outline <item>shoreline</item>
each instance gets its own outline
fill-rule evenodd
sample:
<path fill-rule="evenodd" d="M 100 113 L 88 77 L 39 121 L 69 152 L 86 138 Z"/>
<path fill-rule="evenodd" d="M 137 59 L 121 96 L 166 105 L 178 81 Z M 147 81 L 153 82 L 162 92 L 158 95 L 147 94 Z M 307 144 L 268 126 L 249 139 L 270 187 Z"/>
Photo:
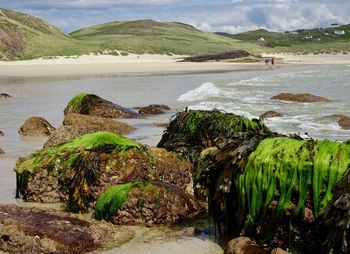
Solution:
<path fill-rule="evenodd" d="M 178 55 L 154 55 L 146 54 L 142 55 L 130 54 L 126 56 L 100 55 L 90 55 L 66 57 L 56 57 L 48 59 L 44 58 L 30 60 L 10 61 L 0 61 L 0 78 L 43 77 L 82 76 L 109 75 L 113 76 L 164 75 L 195 74 L 228 72 L 241 71 L 253 71 L 266 70 L 266 66 L 260 62 L 255 63 L 235 62 L 177 62 L 185 56 Z M 305 64 L 303 65 L 318 64 L 328 64 L 332 65 L 341 64 L 350 64 L 350 55 L 345 55 L 341 54 L 335 55 L 299 55 L 280 53 L 275 54 L 262 54 L 262 57 L 276 57 L 278 61 L 276 67 L 281 68 L 286 65 Z"/>

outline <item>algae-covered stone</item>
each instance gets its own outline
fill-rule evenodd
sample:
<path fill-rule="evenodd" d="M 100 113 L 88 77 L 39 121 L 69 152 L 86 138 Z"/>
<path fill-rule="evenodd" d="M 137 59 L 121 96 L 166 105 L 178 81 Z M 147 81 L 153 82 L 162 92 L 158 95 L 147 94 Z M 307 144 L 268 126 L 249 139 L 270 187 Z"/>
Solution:
<path fill-rule="evenodd" d="M 125 123 L 114 121 L 111 119 L 94 116 L 85 115 L 73 113 L 68 113 L 70 114 L 66 114 L 63 122 L 64 126 L 61 127 L 52 132 L 48 140 L 45 142 L 44 147 L 45 148 L 64 143 L 72 139 L 83 135 L 92 133 L 100 131 L 105 131 L 112 132 L 118 134 L 124 135 L 128 134 L 134 130 L 135 128 Z"/>
<path fill-rule="evenodd" d="M 90 253 L 95 251 L 99 251 L 123 244 L 133 238 L 134 232 L 128 229 L 116 227 L 106 222 L 102 222 L 82 216 L 74 215 L 56 211 L 46 211 L 33 208 L 28 208 L 11 205 L 0 205 L 0 250 L 9 253 L 34 253 L 57 254 L 55 253 L 71 254 Z"/>
<path fill-rule="evenodd" d="M 218 223 L 226 226 L 228 234 L 236 236 L 243 233 L 272 247 L 277 246 L 285 248 L 302 248 L 310 250 L 322 249 L 322 239 L 318 238 L 316 224 L 323 210 L 331 205 L 337 207 L 341 202 L 332 201 L 334 188 L 338 188 L 342 183 L 349 189 L 348 179 L 347 175 L 350 168 L 350 146 L 340 142 L 307 140 L 283 137 L 260 138 L 255 136 L 244 137 L 240 139 L 236 138 L 221 145 L 207 157 L 208 161 L 204 163 L 201 171 L 202 179 L 201 184 L 209 190 L 210 209 L 212 218 Z M 327 216 L 324 221 L 328 221 L 333 217 Z M 350 233 L 350 229 L 346 229 L 346 233 Z M 343 208 L 337 210 L 344 212 Z M 338 215 L 333 218 L 340 218 Z M 332 228 L 338 225 L 333 224 Z"/>
<path fill-rule="evenodd" d="M 177 223 L 186 219 L 190 219 L 195 217 L 204 211 L 193 195 L 190 195 L 182 190 L 171 185 L 159 181 L 147 182 L 141 182 L 137 181 L 131 183 L 113 186 L 102 193 L 96 204 L 96 218 L 110 221 L 115 224 L 145 224 L 149 225 L 158 224 L 170 224 Z"/>
<path fill-rule="evenodd" d="M 16 165 L 17 181 L 17 195 L 21 194 L 25 200 L 40 202 L 65 202 L 70 210 L 77 211 L 84 211 L 89 207 L 93 207 L 96 200 L 103 191 L 115 184 L 126 183 L 138 180 L 159 180 L 176 186 L 185 191 L 192 185 L 191 176 L 193 165 L 178 158 L 177 155 L 160 148 L 147 148 L 129 139 L 119 135 L 107 132 L 98 132 L 79 137 L 63 144 L 41 150 L 26 158 L 19 159 Z"/>
<path fill-rule="evenodd" d="M 71 113 L 75 113 L 110 118 L 132 118 L 137 117 L 140 115 L 133 111 L 123 107 L 101 98 L 98 96 L 93 94 L 81 93 L 71 99 L 64 111 L 65 114 Z"/>

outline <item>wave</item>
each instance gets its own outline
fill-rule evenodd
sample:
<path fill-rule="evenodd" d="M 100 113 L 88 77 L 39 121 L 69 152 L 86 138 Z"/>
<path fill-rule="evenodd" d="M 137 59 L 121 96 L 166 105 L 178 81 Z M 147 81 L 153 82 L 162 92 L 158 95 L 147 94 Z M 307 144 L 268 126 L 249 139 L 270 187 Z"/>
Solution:
<path fill-rule="evenodd" d="M 233 95 L 237 93 L 235 93 L 228 91 L 223 90 L 219 88 L 214 84 L 210 82 L 206 82 L 208 83 L 204 83 L 199 87 L 193 90 L 191 90 L 180 96 L 177 100 L 185 102 L 185 101 L 189 102 L 196 101 L 204 100 L 210 98 L 228 98 Z"/>

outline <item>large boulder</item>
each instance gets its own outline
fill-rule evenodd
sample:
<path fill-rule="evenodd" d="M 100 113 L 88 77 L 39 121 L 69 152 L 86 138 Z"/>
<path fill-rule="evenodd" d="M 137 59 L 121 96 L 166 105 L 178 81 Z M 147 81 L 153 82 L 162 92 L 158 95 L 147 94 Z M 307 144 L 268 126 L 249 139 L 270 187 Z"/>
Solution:
<path fill-rule="evenodd" d="M 134 232 L 125 228 L 121 229 L 106 222 L 102 222 L 82 216 L 74 215 L 56 211 L 46 211 L 33 208 L 28 208 L 11 205 L 0 205 L 0 250 L 9 253 L 35 253 L 54 254 L 58 253 L 71 254 L 89 253 L 106 249 L 126 242 L 133 238 Z"/>
<path fill-rule="evenodd" d="M 170 107 L 166 105 L 156 104 L 151 104 L 151 105 L 144 107 L 140 108 L 138 112 L 143 115 L 153 115 L 164 114 L 165 112 L 170 110 Z"/>
<path fill-rule="evenodd" d="M 329 102 L 332 100 L 323 97 L 317 96 L 307 93 L 298 94 L 288 93 L 281 93 L 279 94 L 274 96 L 270 99 L 278 100 L 294 102 L 305 103 L 324 102 Z"/>
<path fill-rule="evenodd" d="M 159 224 L 172 224 L 180 222 L 184 220 L 193 218 L 204 211 L 193 196 L 174 186 L 159 181 L 145 182 L 136 181 L 130 183 L 113 186 L 101 194 L 96 204 L 96 218 L 110 221 L 115 224 L 144 224 L 148 225 Z"/>
<path fill-rule="evenodd" d="M 129 109 L 123 107 L 101 98 L 98 96 L 93 94 L 81 93 L 70 100 L 70 101 L 64 111 L 65 114 L 71 113 L 75 113 L 110 118 L 134 118 L 140 116 L 139 114 Z"/>
<path fill-rule="evenodd" d="M 41 150 L 26 158 L 19 159 L 15 169 L 17 177 L 17 196 L 22 196 L 26 201 L 43 202 L 65 202 L 69 211 L 85 211 L 90 207 L 94 207 L 96 201 L 104 191 L 117 184 L 123 184 L 138 181 L 159 181 L 180 190 L 184 193 L 192 193 L 192 164 L 181 159 L 175 154 L 160 148 L 147 148 L 127 138 L 108 132 L 99 132 L 79 137 L 63 144 Z M 153 195 L 158 195 L 156 191 Z"/>
<path fill-rule="evenodd" d="M 48 121 L 41 117 L 32 117 L 28 119 L 27 119 L 24 124 L 20 127 L 19 131 L 19 134 L 26 136 L 49 136 L 55 129 Z"/>
<path fill-rule="evenodd" d="M 206 54 L 188 57 L 187 57 L 180 61 L 183 62 L 201 62 L 216 61 L 229 60 L 239 58 L 246 57 L 250 55 L 247 51 L 241 50 L 232 50 L 230 51 L 220 52 L 218 53 Z"/>
<path fill-rule="evenodd" d="M 128 134 L 134 130 L 134 128 L 128 124 L 120 122 L 114 121 L 111 119 L 94 116 L 85 115 L 73 113 L 69 113 L 71 114 L 66 114 L 63 122 L 64 126 L 59 128 L 52 132 L 48 140 L 45 142 L 44 147 L 45 148 L 64 143 L 72 139 L 83 135 L 92 133 L 100 131 L 105 131 L 112 132 L 118 134 L 124 135 Z"/>
<path fill-rule="evenodd" d="M 350 207 L 349 203 L 350 191 L 349 179 L 350 175 L 350 146 L 344 143 L 325 140 L 319 141 L 311 140 L 303 140 L 299 137 L 269 137 L 259 134 L 242 134 L 225 141 L 206 156 L 206 160 L 202 164 L 200 185 L 209 191 L 209 207 L 213 220 L 220 225 L 224 225 L 229 236 L 238 236 L 243 233 L 258 242 L 271 248 L 280 247 L 284 249 L 290 248 L 301 254 L 314 251 L 318 253 L 329 253 L 333 249 L 335 253 L 348 253 L 350 229 L 346 226 L 350 223 Z"/>

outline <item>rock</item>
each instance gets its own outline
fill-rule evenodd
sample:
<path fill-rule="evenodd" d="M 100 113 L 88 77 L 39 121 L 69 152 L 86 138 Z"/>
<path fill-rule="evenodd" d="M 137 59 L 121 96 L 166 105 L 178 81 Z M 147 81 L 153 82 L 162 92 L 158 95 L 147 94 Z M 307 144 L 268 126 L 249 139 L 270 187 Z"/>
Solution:
<path fill-rule="evenodd" d="M 102 193 L 112 186 L 119 184 L 124 184 L 137 181 L 159 181 L 179 189 L 184 193 L 193 193 L 192 173 L 193 169 L 192 164 L 183 160 L 176 155 L 161 148 L 147 148 L 127 138 L 108 132 L 99 132 L 79 137 L 62 145 L 51 147 L 41 150 L 26 158 L 20 158 L 17 162 L 15 169 L 17 176 L 17 196 L 22 196 L 26 201 L 52 203 L 59 202 L 64 202 L 70 211 L 85 211 L 89 208 L 93 208 L 96 201 Z M 163 218 L 158 221 L 171 221 Z M 165 191 L 158 189 L 166 195 Z"/>
<path fill-rule="evenodd" d="M 5 154 L 4 150 L 0 148 L 0 155 L 3 154 Z"/>
<path fill-rule="evenodd" d="M 101 98 L 99 96 L 92 94 L 81 93 L 73 98 L 68 104 L 64 111 L 65 114 L 72 113 L 76 113 L 80 114 L 96 116 L 110 118 L 135 118 L 140 116 L 139 114 L 129 109 L 123 107 Z"/>
<path fill-rule="evenodd" d="M 169 125 L 169 123 L 154 123 L 153 126 L 161 128 L 167 128 Z"/>
<path fill-rule="evenodd" d="M 271 253 L 272 254 L 288 254 L 288 252 L 280 248 L 276 248 L 272 250 Z"/>
<path fill-rule="evenodd" d="M 125 228 L 121 229 L 106 222 L 100 222 L 86 217 L 55 211 L 46 211 L 33 208 L 28 208 L 11 205 L 0 205 L 0 250 L 9 253 L 48 253 L 52 254 L 57 253 L 70 253 L 74 254 L 100 251 L 112 245 L 122 244 L 134 237 L 134 232 Z"/>
<path fill-rule="evenodd" d="M 20 127 L 19 132 L 21 135 L 28 136 L 47 136 L 51 134 L 55 129 L 48 121 L 41 117 L 32 117 L 28 119 L 27 119 L 24 124 Z"/>
<path fill-rule="evenodd" d="M 9 94 L 5 93 L 0 93 L 0 98 L 3 97 L 3 98 L 7 98 L 11 97 Z"/>
<path fill-rule="evenodd" d="M 214 61 L 227 60 L 239 58 L 246 57 L 250 55 L 247 51 L 241 50 L 231 50 L 233 51 L 228 51 L 224 52 L 209 54 L 193 56 L 184 58 L 181 62 L 201 62 Z"/>
<path fill-rule="evenodd" d="M 347 140 L 343 143 L 350 145 L 350 138 L 349 140 Z"/>
<path fill-rule="evenodd" d="M 183 232 L 183 235 L 187 237 L 192 237 L 196 236 L 199 232 L 199 229 L 198 229 L 194 227 L 190 227 L 186 228 Z"/>
<path fill-rule="evenodd" d="M 329 102 L 332 101 L 328 99 L 323 97 L 317 96 L 310 94 L 306 93 L 302 94 L 283 93 L 282 93 L 272 97 L 271 99 L 286 101 L 297 102 L 304 103 L 323 102 Z"/>
<path fill-rule="evenodd" d="M 164 114 L 166 110 L 167 111 L 170 110 L 170 107 L 166 105 L 155 104 L 151 104 L 151 105 L 144 107 L 140 108 L 138 112 L 143 115 L 151 115 Z"/>
<path fill-rule="evenodd" d="M 264 119 L 268 118 L 281 117 L 284 115 L 280 113 L 275 111 L 268 111 L 266 112 L 259 116 L 261 117 L 258 117 Z"/>
<path fill-rule="evenodd" d="M 96 218 L 106 220 L 111 222 L 114 224 L 130 224 L 128 225 L 142 224 L 150 226 L 158 224 L 171 224 L 178 223 L 187 219 L 192 219 L 204 212 L 203 208 L 199 204 L 195 197 L 174 186 L 158 181 L 153 181 L 151 182 L 136 182 L 123 185 L 117 185 L 110 188 L 104 193 L 102 193 L 96 204 Z M 113 207 L 116 202 L 111 200 L 122 200 L 121 188 L 125 190 L 124 186 L 128 186 L 128 193 L 125 202 L 118 207 Z M 111 207 L 114 208 L 111 213 Z M 113 197 L 110 195 L 116 195 Z"/>
<path fill-rule="evenodd" d="M 229 254 L 268 254 L 269 252 L 265 250 L 258 245 L 249 238 L 248 237 L 244 237 L 242 236 L 229 241 L 226 253 Z"/>
<path fill-rule="evenodd" d="M 118 134 L 124 135 L 128 134 L 134 130 L 135 128 L 125 123 L 114 121 L 111 119 L 79 114 L 71 113 L 70 114 L 66 114 L 63 122 L 64 126 L 59 128 L 52 132 L 48 140 L 45 142 L 44 147 L 45 148 L 64 143 L 74 138 L 78 137 L 82 135 L 88 134 L 100 131 L 105 131 L 112 132 Z"/>
<path fill-rule="evenodd" d="M 340 127 L 345 130 L 350 130 L 350 117 L 348 116 L 347 116 L 340 114 L 335 114 L 331 117 L 334 118 L 337 120 Z"/>
<path fill-rule="evenodd" d="M 0 136 L 4 136 L 4 132 L 2 131 L 0 131 Z"/>

